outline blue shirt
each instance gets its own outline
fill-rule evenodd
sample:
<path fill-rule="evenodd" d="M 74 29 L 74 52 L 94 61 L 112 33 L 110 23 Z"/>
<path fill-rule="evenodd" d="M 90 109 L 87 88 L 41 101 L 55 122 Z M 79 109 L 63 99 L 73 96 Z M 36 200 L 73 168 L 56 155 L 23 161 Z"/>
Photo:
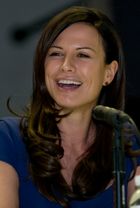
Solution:
<path fill-rule="evenodd" d="M 20 186 L 19 189 L 19 200 L 20 204 L 19 208 L 58 208 L 62 207 L 62 206 L 54 202 L 49 201 L 49 200 L 40 194 L 37 188 L 32 181 L 29 176 L 28 167 L 28 162 L 29 160 L 25 145 L 19 129 L 19 119 L 9 117 L 0 120 L 0 160 L 5 162 L 8 163 L 14 167 L 19 177 Z M 75 200 L 71 200 L 70 203 L 70 208 L 113 208 L 113 186 L 111 186 L 99 194 L 95 197 L 88 200 L 81 201 Z M 133 165 L 131 159 L 132 158 L 126 157 L 125 160 L 125 167 L 126 171 L 125 184 L 126 192 L 127 190 L 127 180 L 129 177 L 133 169 Z M 134 148 L 138 148 L 138 145 L 137 145 L 135 136 L 132 138 L 134 142 Z M 137 163 L 139 166 L 140 162 L 140 158 L 137 159 Z"/>

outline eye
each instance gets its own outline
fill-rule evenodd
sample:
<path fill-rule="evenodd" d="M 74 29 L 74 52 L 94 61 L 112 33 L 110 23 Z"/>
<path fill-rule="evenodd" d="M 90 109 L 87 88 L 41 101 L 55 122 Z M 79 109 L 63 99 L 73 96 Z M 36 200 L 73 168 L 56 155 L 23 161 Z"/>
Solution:
<path fill-rule="evenodd" d="M 60 52 L 55 51 L 53 52 L 48 53 L 48 56 L 55 56 L 53 57 L 57 56 L 56 57 L 62 56 L 64 55 Z"/>
<path fill-rule="evenodd" d="M 81 58 L 90 58 L 90 55 L 89 55 L 85 53 L 79 53 L 77 56 Z"/>

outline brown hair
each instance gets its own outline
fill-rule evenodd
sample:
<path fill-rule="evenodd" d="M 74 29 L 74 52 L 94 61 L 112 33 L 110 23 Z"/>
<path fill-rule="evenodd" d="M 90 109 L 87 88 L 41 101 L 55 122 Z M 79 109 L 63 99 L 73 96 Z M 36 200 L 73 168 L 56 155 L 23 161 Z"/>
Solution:
<path fill-rule="evenodd" d="M 81 7 L 71 7 L 55 16 L 45 27 L 37 46 L 34 62 L 33 85 L 33 93 L 31 103 L 26 115 L 26 119 L 22 119 L 22 130 L 26 138 L 25 143 L 26 141 L 27 149 L 29 154 L 31 175 L 40 192 L 51 200 L 58 201 L 62 206 L 67 207 L 67 201 L 69 197 L 84 199 L 94 196 L 105 188 L 113 176 L 112 175 L 112 131 L 111 127 L 101 122 L 96 122 L 97 128 L 97 133 L 94 144 L 92 144 L 74 170 L 72 181 L 72 191 L 66 183 L 60 172 L 61 170 L 61 165 L 59 160 L 63 155 L 63 149 L 61 146 L 61 140 L 59 130 L 57 126 L 56 118 L 62 119 L 58 116 L 59 112 L 55 108 L 55 102 L 48 93 L 45 82 L 44 65 L 45 58 L 48 50 L 54 41 L 62 31 L 70 25 L 77 22 L 84 22 L 89 24 L 96 28 L 102 39 L 105 53 L 105 62 L 108 64 L 115 60 L 117 61 L 119 67 L 114 79 L 110 85 L 103 87 L 98 103 L 104 105 L 123 110 L 124 108 L 125 75 L 123 53 L 120 39 L 113 24 L 105 15 L 93 8 Z"/>

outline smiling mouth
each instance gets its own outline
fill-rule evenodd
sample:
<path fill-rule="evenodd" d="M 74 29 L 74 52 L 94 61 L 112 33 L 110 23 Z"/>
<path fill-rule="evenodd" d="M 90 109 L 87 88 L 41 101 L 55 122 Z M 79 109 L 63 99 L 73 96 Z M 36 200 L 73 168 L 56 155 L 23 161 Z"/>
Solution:
<path fill-rule="evenodd" d="M 73 80 L 59 80 L 57 83 L 58 86 L 65 89 L 65 88 L 68 89 L 75 89 L 79 88 L 82 84 L 82 82 Z"/>

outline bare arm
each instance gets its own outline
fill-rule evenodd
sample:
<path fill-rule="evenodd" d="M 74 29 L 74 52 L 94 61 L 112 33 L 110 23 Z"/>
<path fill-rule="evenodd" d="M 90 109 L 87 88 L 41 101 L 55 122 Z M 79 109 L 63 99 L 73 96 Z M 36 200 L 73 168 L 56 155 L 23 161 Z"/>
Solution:
<path fill-rule="evenodd" d="M 129 182 L 128 187 L 128 203 L 132 195 L 135 190 L 135 183 L 134 178 Z M 136 175 L 140 175 L 140 166 L 137 167 Z"/>
<path fill-rule="evenodd" d="M 17 208 L 19 207 L 18 198 L 18 189 L 19 185 L 18 176 L 14 168 L 10 165 L 4 162 L 0 161 L 0 208 Z"/>

